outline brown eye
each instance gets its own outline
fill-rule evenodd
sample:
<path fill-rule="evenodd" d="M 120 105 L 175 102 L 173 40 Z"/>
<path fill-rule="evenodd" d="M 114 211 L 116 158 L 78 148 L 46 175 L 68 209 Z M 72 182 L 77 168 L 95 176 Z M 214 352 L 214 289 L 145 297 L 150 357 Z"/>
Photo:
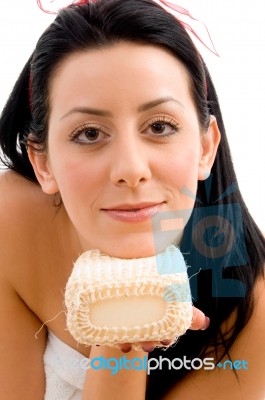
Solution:
<path fill-rule="evenodd" d="M 152 121 L 149 125 L 145 132 L 156 137 L 160 137 L 162 138 L 176 134 L 179 130 L 179 125 L 173 119 L 169 118 L 165 119 L 165 117 L 158 117 L 158 118 Z"/>
<path fill-rule="evenodd" d="M 72 141 L 78 144 L 89 145 L 95 145 L 104 143 L 108 138 L 108 135 L 104 133 L 100 127 L 94 126 L 85 126 L 79 128 L 71 134 L 71 141 Z"/>
<path fill-rule="evenodd" d="M 153 133 L 157 134 L 157 133 L 159 134 L 164 133 L 165 129 L 165 123 L 158 122 L 153 124 L 152 123 L 151 128 Z"/>
<path fill-rule="evenodd" d="M 94 141 L 98 139 L 99 135 L 99 131 L 96 129 L 90 128 L 92 129 L 87 129 L 83 131 L 83 134 L 86 138 L 87 139 L 91 141 Z M 80 135 L 81 137 L 81 134 Z"/>

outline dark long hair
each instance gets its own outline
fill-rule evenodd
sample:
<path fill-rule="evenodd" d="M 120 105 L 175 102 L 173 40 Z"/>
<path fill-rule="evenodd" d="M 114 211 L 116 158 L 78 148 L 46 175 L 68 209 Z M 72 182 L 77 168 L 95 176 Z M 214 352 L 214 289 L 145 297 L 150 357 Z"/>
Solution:
<path fill-rule="evenodd" d="M 217 96 L 206 66 L 182 25 L 172 16 L 151 0 L 97 0 L 86 4 L 72 5 L 60 11 L 55 20 L 42 35 L 16 83 L 1 116 L 0 125 L 0 142 L 2 150 L 2 162 L 9 168 L 37 183 L 26 149 L 27 135 L 31 132 L 33 136 L 33 141 L 45 148 L 47 139 L 49 107 L 49 83 L 60 64 L 71 54 L 89 49 L 109 46 L 122 41 L 133 43 L 152 44 L 168 49 L 182 62 L 189 74 L 192 95 L 196 108 L 199 122 L 202 128 L 207 129 L 211 113 L 216 117 L 221 134 L 221 139 L 210 177 L 204 181 L 199 181 L 197 193 L 186 193 L 196 198 L 195 205 L 191 216 L 185 228 L 180 248 L 186 259 L 189 274 L 194 305 L 206 313 L 211 319 L 210 328 L 205 331 L 188 331 L 176 345 L 163 352 L 157 349 L 151 353 L 151 357 L 165 356 L 172 359 L 185 356 L 189 359 L 205 356 L 208 346 L 214 346 L 216 353 L 216 362 L 228 353 L 238 335 L 250 318 L 253 308 L 253 290 L 257 277 L 264 276 L 265 244 L 263 236 L 249 213 L 239 190 Z M 149 375 L 146 399 L 159 399 L 189 371 L 183 368 L 179 370 L 157 370 Z M 221 332 L 220 325 L 231 315 L 232 311 L 236 312 L 235 322 L 230 332 Z"/>

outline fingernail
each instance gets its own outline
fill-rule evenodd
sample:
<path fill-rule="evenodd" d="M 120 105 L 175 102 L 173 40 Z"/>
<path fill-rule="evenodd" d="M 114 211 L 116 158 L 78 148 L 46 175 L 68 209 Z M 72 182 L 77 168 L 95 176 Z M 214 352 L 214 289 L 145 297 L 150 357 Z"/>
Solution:
<path fill-rule="evenodd" d="M 161 344 L 165 345 L 169 345 L 171 342 L 171 340 L 165 340 L 167 339 L 163 340 L 162 339 Z"/>
<path fill-rule="evenodd" d="M 142 349 L 146 352 L 152 352 L 153 351 L 155 347 L 154 346 L 150 347 L 146 346 L 142 346 Z"/>
<path fill-rule="evenodd" d="M 131 346 L 127 348 L 121 350 L 122 352 L 127 353 L 131 351 L 132 347 Z"/>
<path fill-rule="evenodd" d="M 205 324 L 203 328 L 201 328 L 201 330 L 205 330 L 209 327 L 210 323 L 210 318 L 209 317 L 205 317 Z"/>

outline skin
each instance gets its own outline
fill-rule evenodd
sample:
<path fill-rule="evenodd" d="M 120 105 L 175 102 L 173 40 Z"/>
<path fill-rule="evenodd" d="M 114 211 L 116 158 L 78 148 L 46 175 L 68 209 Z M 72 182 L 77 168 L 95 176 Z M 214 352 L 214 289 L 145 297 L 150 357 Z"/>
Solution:
<path fill-rule="evenodd" d="M 204 179 L 211 169 L 220 139 L 220 134 L 213 116 L 207 133 L 201 130 L 190 92 L 188 75 L 179 61 L 166 51 L 156 47 L 121 43 L 110 48 L 74 54 L 62 63 L 50 85 L 50 106 L 48 144 L 46 151 L 41 154 L 29 149 L 29 156 L 40 184 L 40 187 L 9 171 L 0 175 L 1 196 L 0 201 L 0 242 L 2 246 L 0 276 L 0 304 L 1 320 L 5 329 L 0 330 L 1 364 L 0 379 L 1 397 L 13 400 L 20 398 L 43 398 L 45 387 L 43 360 L 47 337 L 46 327 L 57 335 L 61 340 L 87 357 L 122 357 L 123 351 L 102 346 L 89 348 L 78 345 L 65 328 L 66 322 L 62 309 L 64 288 L 72 270 L 72 263 L 82 251 L 94 247 L 118 257 L 148 256 L 154 253 L 153 236 L 150 221 L 133 224 L 113 220 L 101 210 L 119 203 L 137 202 L 153 200 L 162 201 L 162 211 L 173 211 L 193 207 L 193 201 L 183 195 L 181 190 L 184 185 L 195 194 L 198 180 Z M 243 369 L 243 392 L 247 399 L 261 400 L 263 390 L 265 314 L 264 310 L 265 298 L 264 281 L 260 280 L 255 289 L 255 313 L 232 348 L 232 358 L 253 361 L 246 380 Z M 91 369 L 87 371 L 83 399 L 116 399 L 139 400 L 145 398 L 146 371 L 121 371 L 113 377 L 108 370 L 95 371 Z M 205 371 L 191 371 L 186 379 L 176 385 L 165 400 L 180 398 L 184 400 L 212 398 L 218 399 L 243 399 L 231 371 Z M 89 123 L 96 124 L 105 139 L 100 145 L 81 145 L 69 140 L 72 132 Z M 181 129 L 176 133 L 162 139 L 149 125 L 162 116 L 176 122 Z M 112 113 L 113 117 L 76 113 L 61 119 L 72 107 L 98 107 Z M 173 97 L 183 104 L 168 101 L 140 113 L 136 110 L 141 105 L 165 96 Z M 204 329 L 209 322 L 200 310 L 195 309 L 191 329 Z M 130 351 L 126 356 L 143 358 L 155 343 L 146 342 L 140 352 Z M 62 195 L 63 205 L 59 210 L 52 206 L 53 194 L 58 192 Z M 227 330 L 234 321 L 232 315 L 221 329 Z M 122 349 L 129 352 L 131 344 L 124 344 Z M 30 376 L 38 376 L 28 385 Z M 33 336 L 39 331 L 36 341 Z M 165 129 L 171 131 L 166 124 Z"/>
<path fill-rule="evenodd" d="M 137 204 L 151 201 L 160 204 L 159 211 L 193 210 L 194 200 L 181 192 L 185 185 L 194 194 L 197 189 L 197 181 L 207 177 L 213 163 L 220 139 L 220 133 L 213 117 L 208 132 L 201 132 L 197 115 L 189 89 L 189 79 L 185 69 L 179 61 L 168 52 L 155 47 L 123 43 L 103 50 L 92 50 L 71 56 L 61 65 L 50 86 L 51 112 L 49 118 L 48 150 L 41 156 L 33 152 L 29 153 L 37 177 L 45 193 L 52 194 L 60 192 L 67 213 L 78 235 L 82 250 L 97 248 L 110 255 L 123 258 L 146 257 L 155 254 L 153 241 L 155 233 L 152 229 L 151 219 L 137 223 L 128 223 L 114 220 L 104 211 L 120 204 Z M 104 111 L 106 115 L 95 115 L 73 110 L 84 107 Z M 154 131 L 154 124 L 157 120 L 162 122 L 164 131 Z M 73 139 L 73 133 L 79 132 L 79 136 Z M 86 138 L 86 132 L 95 136 Z M 151 102 L 162 103 L 155 105 Z"/>

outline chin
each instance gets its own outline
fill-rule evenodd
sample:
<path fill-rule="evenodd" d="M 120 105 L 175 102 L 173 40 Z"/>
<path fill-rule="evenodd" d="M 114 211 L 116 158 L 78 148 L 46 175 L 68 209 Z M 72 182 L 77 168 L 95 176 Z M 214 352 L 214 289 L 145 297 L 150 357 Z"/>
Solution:
<path fill-rule="evenodd" d="M 141 246 L 141 248 L 132 246 L 133 247 L 129 249 L 123 248 L 125 249 L 117 248 L 113 248 L 107 253 L 107 252 L 103 250 L 103 252 L 111 256 L 112 257 L 122 258 L 127 259 L 140 258 L 144 258 L 153 256 L 156 254 L 154 249 L 153 247 L 151 248 L 147 246 Z"/>
<path fill-rule="evenodd" d="M 94 249 L 98 249 L 103 253 L 108 255 L 112 257 L 128 259 L 137 258 L 144 258 L 153 256 L 165 250 L 166 247 L 172 243 L 170 242 L 166 242 L 160 245 L 158 248 L 154 246 L 153 240 L 147 239 L 139 240 L 139 238 L 133 240 L 132 237 L 129 241 L 128 239 L 122 240 L 115 240 L 103 243 L 83 247 L 84 251 Z"/>
<path fill-rule="evenodd" d="M 176 234 L 175 230 L 166 233 L 161 231 L 159 232 L 141 232 L 137 231 L 129 233 L 115 233 L 112 231 L 104 234 L 100 233 L 93 238 L 86 240 L 82 235 L 81 243 L 81 247 L 83 252 L 94 249 L 98 249 L 103 253 L 112 257 L 122 258 L 126 259 L 150 257 L 158 254 L 164 251 L 170 244 L 178 242 L 178 237 L 182 232 Z"/>

